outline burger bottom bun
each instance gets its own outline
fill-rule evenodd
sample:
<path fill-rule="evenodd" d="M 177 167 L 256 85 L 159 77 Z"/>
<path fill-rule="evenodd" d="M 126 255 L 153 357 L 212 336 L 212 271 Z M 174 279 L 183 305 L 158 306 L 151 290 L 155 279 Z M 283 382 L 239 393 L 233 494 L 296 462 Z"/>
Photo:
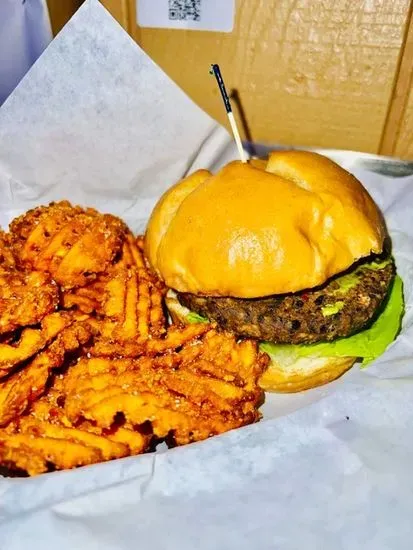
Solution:
<path fill-rule="evenodd" d="M 305 357 L 291 356 L 283 352 L 276 356 L 272 355 L 270 364 L 259 380 L 260 387 L 267 392 L 288 393 L 294 393 L 324 385 L 338 378 L 354 365 L 356 357 L 317 357 L 313 356 Z M 166 304 L 173 323 L 188 324 L 187 317 L 191 310 L 180 304 L 174 291 L 169 290 L 166 297 Z"/>
<path fill-rule="evenodd" d="M 266 391 L 270 392 L 285 393 L 294 393 L 320 386 L 331 382 L 339 377 L 352 367 L 356 360 L 354 357 L 313 357 L 299 357 L 292 363 L 289 361 L 286 363 L 277 359 L 272 361 L 267 369 L 260 378 L 259 383 L 260 387 Z"/>

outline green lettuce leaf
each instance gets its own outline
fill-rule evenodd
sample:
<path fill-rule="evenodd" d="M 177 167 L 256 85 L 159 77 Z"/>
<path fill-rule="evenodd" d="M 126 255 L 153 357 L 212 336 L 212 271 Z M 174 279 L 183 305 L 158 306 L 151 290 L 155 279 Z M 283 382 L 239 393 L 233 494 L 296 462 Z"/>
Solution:
<path fill-rule="evenodd" d="M 401 278 L 396 276 L 386 305 L 381 314 L 369 328 L 349 337 L 338 339 L 329 343 L 321 343 L 305 345 L 274 344 L 269 342 L 261 342 L 260 349 L 271 355 L 282 353 L 298 356 L 307 356 L 330 357 L 334 356 L 343 357 L 356 357 L 362 359 L 362 366 L 366 366 L 382 354 L 397 335 L 400 330 L 402 317 L 404 312 L 403 285 Z"/>
<path fill-rule="evenodd" d="M 196 313 L 191 311 L 186 317 L 186 321 L 191 324 L 202 323 L 209 323 L 209 320 L 206 318 Z"/>

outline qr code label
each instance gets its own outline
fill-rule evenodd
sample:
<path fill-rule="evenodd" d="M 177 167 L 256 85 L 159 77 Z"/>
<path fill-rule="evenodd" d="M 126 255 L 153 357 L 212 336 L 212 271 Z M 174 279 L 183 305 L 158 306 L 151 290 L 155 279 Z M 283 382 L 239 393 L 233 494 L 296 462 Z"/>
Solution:
<path fill-rule="evenodd" d="M 170 20 L 187 21 L 200 21 L 201 17 L 201 0 L 168 0 L 169 13 L 168 15 Z"/>
<path fill-rule="evenodd" d="M 231 32 L 234 26 L 235 10 L 235 0 L 136 0 L 136 5 L 137 23 L 140 27 L 176 29 L 200 31 Z"/>

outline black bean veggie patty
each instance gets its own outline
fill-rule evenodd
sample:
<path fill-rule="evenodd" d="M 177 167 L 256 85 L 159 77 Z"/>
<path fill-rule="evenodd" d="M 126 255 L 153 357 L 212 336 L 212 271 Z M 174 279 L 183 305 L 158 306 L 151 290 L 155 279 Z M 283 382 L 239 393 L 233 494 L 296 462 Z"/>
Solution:
<path fill-rule="evenodd" d="M 227 297 L 200 296 L 188 293 L 178 293 L 178 299 L 180 303 L 198 314 L 218 323 L 224 329 L 229 330 L 240 336 L 256 338 L 273 342 L 298 344 L 331 341 L 339 337 L 345 337 L 357 332 L 368 326 L 378 315 L 387 296 L 395 275 L 395 266 L 392 259 L 370 258 L 366 261 L 355 264 L 345 273 L 331 279 L 318 288 L 290 294 L 278 295 L 255 299 L 246 299 Z"/>

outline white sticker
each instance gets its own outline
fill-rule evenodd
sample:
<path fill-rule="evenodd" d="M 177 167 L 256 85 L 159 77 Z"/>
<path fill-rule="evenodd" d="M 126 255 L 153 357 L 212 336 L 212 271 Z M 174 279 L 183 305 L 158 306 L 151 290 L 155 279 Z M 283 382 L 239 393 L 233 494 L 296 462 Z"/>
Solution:
<path fill-rule="evenodd" d="M 140 27 L 160 28 L 181 29 L 207 31 L 232 32 L 234 24 L 235 0 L 136 0 L 137 8 L 137 22 Z"/>

